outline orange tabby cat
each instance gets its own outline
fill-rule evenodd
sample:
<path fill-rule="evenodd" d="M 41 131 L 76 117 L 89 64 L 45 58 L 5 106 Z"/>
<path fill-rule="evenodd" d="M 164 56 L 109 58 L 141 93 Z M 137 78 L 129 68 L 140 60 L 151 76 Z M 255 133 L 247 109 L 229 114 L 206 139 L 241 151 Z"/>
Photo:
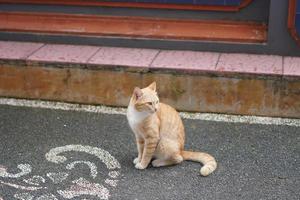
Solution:
<path fill-rule="evenodd" d="M 138 157 L 133 161 L 137 169 L 145 169 L 154 157 L 152 164 L 155 167 L 166 166 L 180 163 L 184 160 L 188 160 L 192 161 L 201 162 L 203 166 L 200 171 L 201 175 L 206 176 L 213 172 L 217 166 L 215 159 L 209 154 L 201 152 L 184 151 L 184 145 L 185 135 L 183 123 L 177 111 L 170 106 L 159 102 L 159 99 L 156 92 L 156 84 L 155 82 L 143 89 L 135 88 L 128 107 L 127 113 L 127 117 L 129 124 L 135 135 L 138 152 Z"/>

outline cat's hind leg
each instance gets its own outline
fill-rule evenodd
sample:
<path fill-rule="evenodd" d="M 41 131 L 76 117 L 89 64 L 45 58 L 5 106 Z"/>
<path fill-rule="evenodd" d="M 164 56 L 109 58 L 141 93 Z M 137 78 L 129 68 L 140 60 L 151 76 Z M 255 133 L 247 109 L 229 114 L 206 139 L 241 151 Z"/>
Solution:
<path fill-rule="evenodd" d="M 155 167 L 168 166 L 178 164 L 182 162 L 183 161 L 183 157 L 179 154 L 175 154 L 170 157 L 166 159 L 156 159 L 152 161 L 152 166 Z"/>
<path fill-rule="evenodd" d="M 168 139 L 161 139 L 161 140 L 158 145 L 155 153 L 155 157 L 156 159 L 152 161 L 152 165 L 153 167 L 157 167 L 173 165 L 181 163 L 183 161 L 183 157 L 181 156 L 180 149 L 180 145 L 176 141 Z"/>

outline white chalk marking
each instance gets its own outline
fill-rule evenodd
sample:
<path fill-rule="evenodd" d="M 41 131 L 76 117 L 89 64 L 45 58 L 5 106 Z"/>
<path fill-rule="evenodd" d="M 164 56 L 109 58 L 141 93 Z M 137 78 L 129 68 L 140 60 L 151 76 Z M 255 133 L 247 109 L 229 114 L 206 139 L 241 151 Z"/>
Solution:
<path fill-rule="evenodd" d="M 0 183 L 4 185 L 5 185 L 18 189 L 29 191 L 33 191 L 41 189 L 43 189 L 43 187 L 29 187 L 15 184 L 4 182 L 0 180 Z"/>
<path fill-rule="evenodd" d="M 88 195 L 95 196 L 101 199 L 107 200 L 109 197 L 110 196 L 109 191 L 108 189 L 101 185 L 96 183 L 91 183 L 85 179 L 84 178 L 80 178 L 80 179 L 74 181 L 71 183 L 75 183 L 75 185 L 73 185 L 69 188 L 66 190 L 61 190 L 57 191 L 61 196 L 68 199 L 72 199 L 72 198 L 81 196 L 82 195 Z"/>
<path fill-rule="evenodd" d="M 42 183 L 45 183 L 45 179 L 43 177 L 39 176 L 33 176 L 32 178 L 28 179 L 23 179 L 24 182 L 30 184 L 38 186 Z"/>
<path fill-rule="evenodd" d="M 95 164 L 91 162 L 87 161 L 75 161 L 71 163 L 66 166 L 67 169 L 70 170 L 74 168 L 76 164 L 77 165 L 80 164 L 84 164 L 88 166 L 90 169 L 90 173 L 92 177 L 92 178 L 96 178 L 97 174 L 97 168 Z"/>
<path fill-rule="evenodd" d="M 121 167 L 120 163 L 108 152 L 100 148 L 96 147 L 87 146 L 79 145 L 67 145 L 65 146 L 59 147 L 51 149 L 45 156 L 48 161 L 56 163 L 61 163 L 66 162 L 67 158 L 58 154 L 62 154 L 61 153 L 73 151 L 78 152 L 82 152 L 90 154 L 96 156 L 99 160 L 105 164 L 107 168 L 111 170 L 120 169 Z M 109 190 L 102 185 L 97 183 L 92 183 L 87 180 L 83 178 L 71 182 L 75 184 L 65 190 L 58 190 L 57 192 L 63 197 L 69 199 L 83 195 L 89 195 L 97 197 L 100 199 L 108 199 L 110 195 Z M 95 164 L 91 162 L 87 161 L 74 161 L 65 167 L 70 170 L 74 168 L 78 164 L 85 164 L 89 166 L 91 172 L 91 176 L 96 179 L 97 173 L 97 168 Z M 117 180 L 105 180 L 106 183 L 113 187 L 117 186 Z M 111 171 L 110 175 L 115 177 L 119 176 L 119 171 Z"/>
<path fill-rule="evenodd" d="M 108 169 L 112 169 L 121 168 L 120 163 L 108 152 L 102 149 L 96 147 L 77 145 L 67 145 L 65 146 L 59 147 L 51 149 L 45 156 L 48 161 L 56 163 L 61 163 L 66 162 L 67 158 L 63 156 L 59 156 L 58 154 L 65 152 L 73 151 L 78 152 L 84 152 L 95 156 L 101 160 L 106 166 Z"/>
<path fill-rule="evenodd" d="M 61 183 L 63 181 L 68 177 L 68 174 L 63 172 L 53 173 L 49 172 L 51 173 L 48 173 L 46 174 L 49 179 L 55 184 Z"/>
<path fill-rule="evenodd" d="M 115 180 L 107 179 L 106 178 L 105 183 L 113 187 L 116 187 L 118 182 L 118 180 Z"/>
<path fill-rule="evenodd" d="M 126 108 L 119 108 L 104 106 L 99 106 L 76 104 L 66 103 L 47 101 L 33 100 L 29 100 L 9 98 L 0 98 L 0 105 L 21 106 L 28 107 L 41 108 L 72 111 L 80 111 L 97 113 L 110 114 L 115 114 L 126 115 Z M 182 112 L 180 114 L 182 118 L 189 119 L 193 119 L 209 121 L 227 122 L 234 123 L 262 124 L 269 125 L 280 125 L 293 126 L 300 127 L 300 119 L 283 118 L 269 117 L 261 117 L 255 116 L 237 115 L 218 114 L 206 113 L 194 113 Z"/>
<path fill-rule="evenodd" d="M 18 178 L 20 177 L 28 174 L 31 173 L 32 168 L 31 167 L 29 164 L 20 164 L 16 167 L 22 171 L 20 172 L 15 174 L 9 173 L 8 173 L 6 168 L 2 167 L 0 169 L 0 177 L 9 178 Z"/>
<path fill-rule="evenodd" d="M 61 163 L 66 162 L 67 158 L 58 154 L 73 151 L 78 152 L 82 152 L 90 154 L 95 156 L 106 165 L 107 168 L 111 170 L 108 175 L 112 178 L 116 178 L 121 174 L 115 169 L 120 169 L 121 167 L 120 163 L 108 152 L 100 148 L 88 146 L 76 145 L 68 145 L 64 146 L 51 149 L 45 156 L 48 161 L 56 163 Z M 107 199 L 110 197 L 109 190 L 101 184 L 97 183 L 93 183 L 83 178 L 81 178 L 71 182 L 75 185 L 71 185 L 67 190 L 58 190 L 57 192 L 63 197 L 69 199 L 83 195 L 88 195 L 96 197 L 98 199 Z M 16 174 L 8 173 L 5 166 L 0 165 L 0 177 L 11 178 L 18 178 L 27 174 L 31 173 L 31 166 L 28 164 L 19 164 L 17 167 L 22 171 Z M 58 200 L 53 194 L 45 194 L 39 197 L 35 197 L 29 193 L 18 193 L 14 195 L 14 197 L 21 200 Z M 80 164 L 84 164 L 89 167 L 92 178 L 97 178 L 97 168 L 95 164 L 91 162 L 87 161 L 74 161 L 66 166 L 67 170 L 72 170 L 76 165 Z M 42 189 L 48 189 L 45 187 L 25 186 L 17 184 L 6 182 L 0 180 L 0 184 L 12 187 L 18 189 L 28 191 L 34 191 Z M 67 173 L 60 172 L 58 173 L 48 173 L 45 175 L 55 183 L 60 183 L 68 177 Z M 41 184 L 46 182 L 44 178 L 40 176 L 34 176 L 27 179 L 23 179 L 24 182 L 28 184 L 37 186 Z M 103 182 L 110 186 L 115 187 L 117 186 L 118 180 L 107 179 Z"/>
<path fill-rule="evenodd" d="M 29 193 L 18 193 L 14 195 L 15 198 L 21 200 L 33 200 L 34 196 Z"/>
<path fill-rule="evenodd" d="M 116 178 L 121 174 L 117 171 L 110 171 L 109 174 L 110 177 L 112 178 Z"/>

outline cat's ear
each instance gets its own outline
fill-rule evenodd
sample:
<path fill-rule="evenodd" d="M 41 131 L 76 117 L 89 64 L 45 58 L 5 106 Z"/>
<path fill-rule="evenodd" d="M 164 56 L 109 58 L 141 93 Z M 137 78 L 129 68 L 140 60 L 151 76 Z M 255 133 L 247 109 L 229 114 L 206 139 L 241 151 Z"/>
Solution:
<path fill-rule="evenodd" d="M 141 97 L 142 97 L 143 93 L 141 89 L 137 87 L 135 87 L 134 90 L 134 92 L 133 92 L 137 100 L 138 99 Z"/>
<path fill-rule="evenodd" d="M 156 92 L 156 82 L 151 83 L 148 87 L 149 88 L 155 92 Z"/>

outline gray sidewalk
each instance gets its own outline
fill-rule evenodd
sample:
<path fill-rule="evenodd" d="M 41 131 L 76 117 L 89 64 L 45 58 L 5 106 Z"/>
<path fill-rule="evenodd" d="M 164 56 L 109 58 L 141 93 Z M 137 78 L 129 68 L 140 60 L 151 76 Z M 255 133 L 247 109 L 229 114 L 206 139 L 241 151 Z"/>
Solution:
<path fill-rule="evenodd" d="M 149 200 L 156 199 L 250 199 L 299 199 L 300 177 L 300 128 L 291 126 L 265 125 L 257 125 L 241 123 L 214 122 L 198 120 L 183 120 L 186 127 L 186 149 L 206 151 L 215 156 L 219 165 L 217 171 L 208 177 L 200 177 L 199 172 L 201 166 L 199 163 L 185 162 L 176 166 L 160 168 L 150 168 L 140 171 L 135 169 L 132 162 L 136 154 L 136 149 L 133 135 L 130 130 L 125 116 L 83 112 L 19 107 L 0 105 L 0 199 L 6 200 L 17 199 L 27 200 L 64 199 L 145 199 Z"/>

